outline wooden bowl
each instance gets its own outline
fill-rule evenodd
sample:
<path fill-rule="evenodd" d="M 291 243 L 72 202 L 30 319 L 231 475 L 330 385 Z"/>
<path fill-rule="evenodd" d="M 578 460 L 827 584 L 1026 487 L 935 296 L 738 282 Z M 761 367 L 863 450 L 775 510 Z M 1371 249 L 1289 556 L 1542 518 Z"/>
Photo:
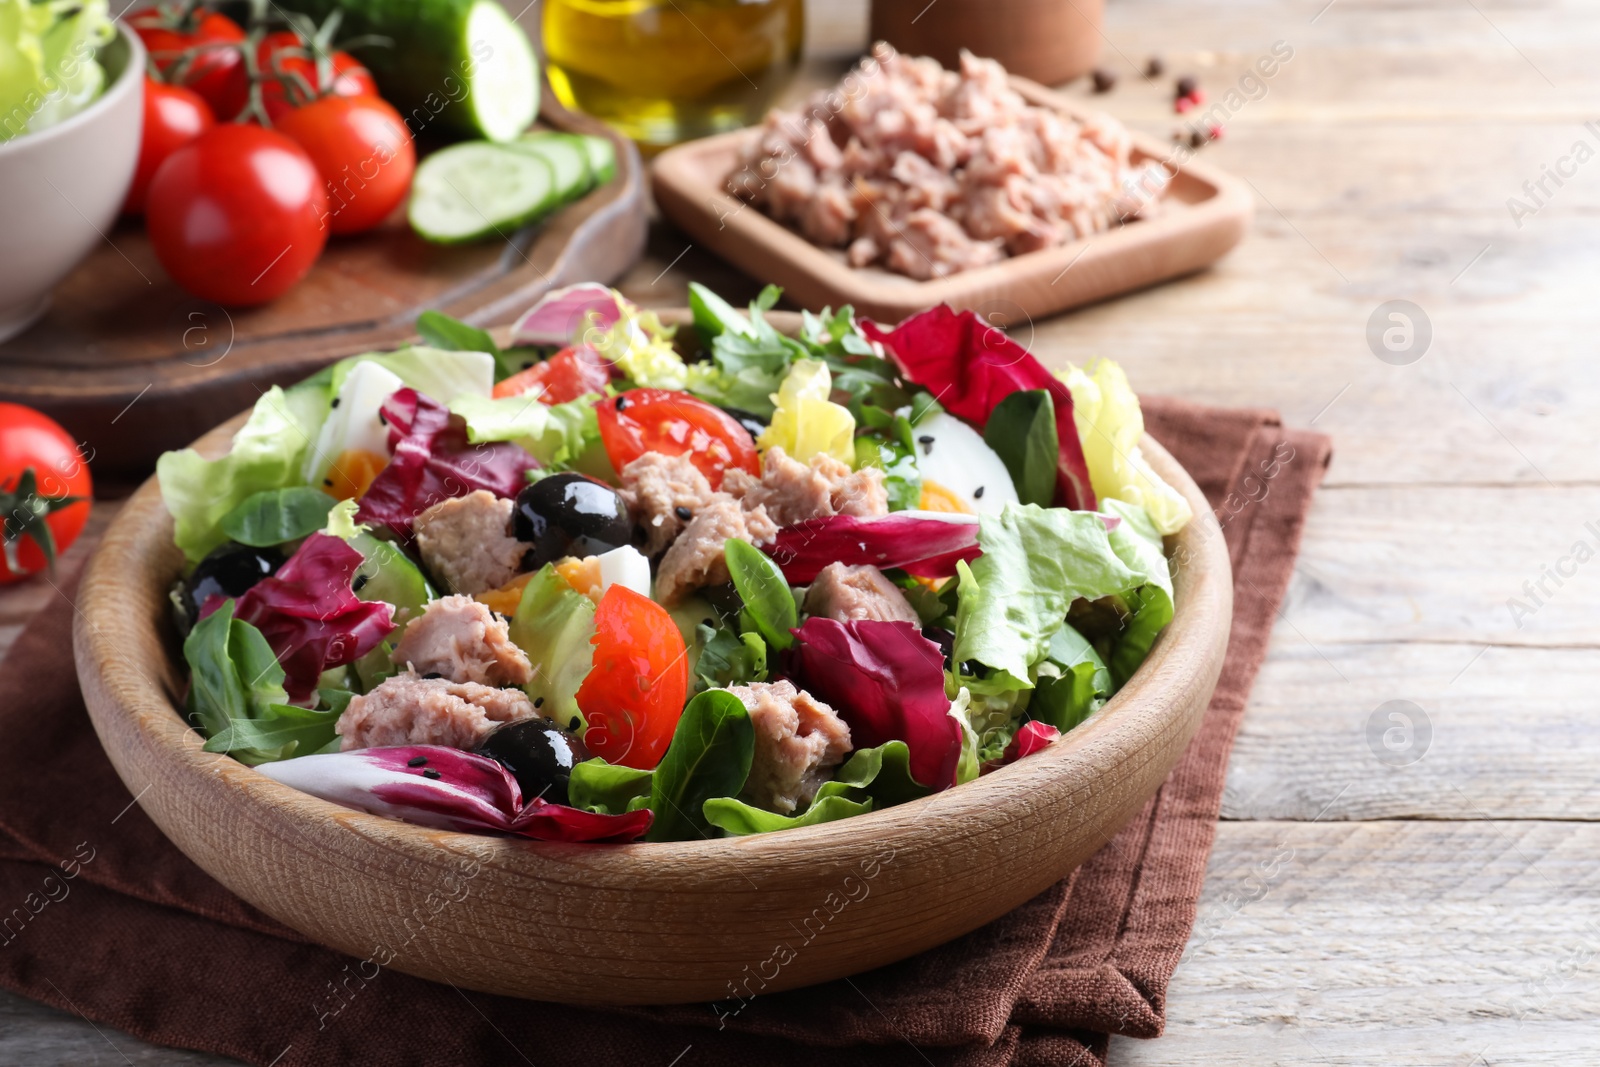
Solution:
<path fill-rule="evenodd" d="M 1222 535 L 1201 493 L 1168 453 L 1148 438 L 1143 445 L 1157 471 L 1190 499 L 1196 518 L 1168 545 L 1178 559 L 1175 617 L 1137 674 L 1098 715 L 1043 752 L 977 780 L 920 801 L 813 828 L 716 841 L 606 846 L 548 843 L 435 831 L 343 808 L 291 789 L 223 755 L 209 754 L 179 713 L 185 684 L 166 595 L 182 564 L 155 479 L 145 482 L 111 525 L 81 584 L 75 628 L 76 667 L 94 726 L 120 777 L 165 834 L 197 864 L 251 904 L 310 938 L 378 965 L 484 992 L 581 1004 L 678 1003 L 776 991 L 838 978 L 899 960 L 964 934 L 1016 907 L 1060 879 L 1107 842 L 1159 788 L 1200 723 L 1221 668 L 1231 617 L 1232 574 Z M 196 443 L 205 454 L 223 453 L 243 414 Z"/>
<path fill-rule="evenodd" d="M 1176 171 L 1161 198 L 1162 211 L 1089 237 L 922 282 L 876 266 L 851 268 L 842 249 L 823 248 L 731 194 L 729 177 L 739 169 L 745 148 L 762 134 L 752 128 L 689 142 L 664 152 L 650 165 L 652 191 L 660 211 L 697 243 L 750 274 L 783 287 L 785 300 L 811 310 L 851 304 L 860 315 L 892 323 L 940 302 L 979 313 L 992 326 L 1010 326 L 1202 270 L 1234 247 L 1248 230 L 1254 209 L 1253 193 L 1246 182 L 1194 159 L 1190 152 L 1130 130 L 1134 162 L 1163 161 Z M 1079 102 L 1021 77 L 1012 77 L 1011 86 L 1028 102 L 1081 120 L 1091 112 Z"/>

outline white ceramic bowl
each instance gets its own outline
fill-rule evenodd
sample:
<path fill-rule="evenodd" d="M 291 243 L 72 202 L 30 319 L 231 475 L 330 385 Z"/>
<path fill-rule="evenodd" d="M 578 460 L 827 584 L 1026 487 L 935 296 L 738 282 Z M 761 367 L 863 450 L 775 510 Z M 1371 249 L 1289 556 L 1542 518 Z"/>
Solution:
<path fill-rule="evenodd" d="M 29 327 L 48 307 L 50 292 L 98 241 L 105 240 L 123 202 L 137 162 L 142 129 L 145 50 L 136 35 L 120 22 L 118 36 L 102 48 L 96 57 L 106 70 L 107 88 L 87 109 L 56 125 L 0 143 L 0 342 Z"/>

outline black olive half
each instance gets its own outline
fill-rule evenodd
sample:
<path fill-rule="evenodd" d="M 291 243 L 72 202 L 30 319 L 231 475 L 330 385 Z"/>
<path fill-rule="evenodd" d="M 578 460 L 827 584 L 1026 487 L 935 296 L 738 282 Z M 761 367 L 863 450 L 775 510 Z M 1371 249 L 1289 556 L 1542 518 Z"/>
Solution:
<path fill-rule="evenodd" d="M 751 435 L 752 439 L 758 438 L 768 427 L 768 422 L 751 413 L 737 408 L 723 408 L 725 412 L 732 417 Z"/>
<path fill-rule="evenodd" d="M 495 729 L 480 746 L 477 751 L 498 761 L 508 769 L 519 783 L 526 803 L 538 797 L 550 803 L 569 804 L 568 786 L 573 766 L 591 757 L 581 739 L 546 719 L 530 718 L 512 722 Z"/>
<path fill-rule="evenodd" d="M 214 550 L 200 561 L 193 572 L 181 585 L 177 598 L 185 630 L 196 622 L 205 603 L 211 597 L 238 598 L 261 580 L 274 574 L 285 560 L 284 554 L 275 548 L 260 548 L 230 543 Z"/>
<path fill-rule="evenodd" d="M 527 568 L 536 568 L 566 556 L 598 555 L 632 542 L 633 526 L 626 504 L 612 488 L 582 475 L 570 472 L 548 476 L 523 488 L 518 494 L 512 521 L 511 535 L 534 546 L 526 561 Z"/>

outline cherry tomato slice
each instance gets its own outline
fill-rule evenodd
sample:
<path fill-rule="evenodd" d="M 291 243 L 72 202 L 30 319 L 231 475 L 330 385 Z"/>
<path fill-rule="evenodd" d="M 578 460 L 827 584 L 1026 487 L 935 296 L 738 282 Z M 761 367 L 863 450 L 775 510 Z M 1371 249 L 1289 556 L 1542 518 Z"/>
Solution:
<path fill-rule="evenodd" d="M 129 17 L 130 23 L 143 42 L 158 70 L 165 75 L 190 49 L 209 46 L 193 55 L 182 75 L 182 83 L 205 99 L 217 119 L 225 121 L 235 117 L 248 100 L 249 82 L 243 55 L 238 47 L 225 47 L 245 42 L 245 30 L 231 19 L 215 12 L 195 13 L 175 22 L 158 10 L 149 10 Z"/>
<path fill-rule="evenodd" d="M 140 152 L 132 182 L 122 208 L 125 214 L 143 213 L 149 185 L 157 169 L 174 151 L 193 140 L 216 124 L 210 107 L 202 97 L 188 88 L 165 84 L 146 77 Z"/>
<path fill-rule="evenodd" d="M 565 348 L 549 358 L 503 380 L 494 386 L 493 397 L 500 398 L 525 395 L 536 388 L 542 388 L 537 397 L 540 402 L 551 405 L 570 401 L 590 393 L 603 392 L 611 377 L 608 366 L 600 355 L 590 345 Z"/>
<path fill-rule="evenodd" d="M 634 389 L 600 402 L 596 409 L 603 444 L 614 468 L 620 472 L 629 462 L 650 451 L 669 456 L 688 454 L 694 466 L 707 478 L 714 490 L 720 487 L 725 470 L 736 467 L 760 475 L 759 457 L 749 432 L 734 418 L 718 408 L 685 393 L 658 389 Z"/>
<path fill-rule="evenodd" d="M 583 740 L 591 753 L 614 763 L 641 769 L 654 769 L 669 746 L 687 698 L 689 681 L 687 653 L 681 634 L 665 608 L 622 585 L 613 585 L 604 593 L 596 610 L 593 666 L 575 696 L 588 723 Z"/>
<path fill-rule="evenodd" d="M 283 113 L 276 128 L 299 144 L 309 155 L 325 181 L 328 195 L 328 228 L 335 234 L 361 233 L 378 225 L 403 201 L 409 191 L 416 162 L 415 150 L 409 131 L 398 112 L 381 98 L 331 95 Z"/>

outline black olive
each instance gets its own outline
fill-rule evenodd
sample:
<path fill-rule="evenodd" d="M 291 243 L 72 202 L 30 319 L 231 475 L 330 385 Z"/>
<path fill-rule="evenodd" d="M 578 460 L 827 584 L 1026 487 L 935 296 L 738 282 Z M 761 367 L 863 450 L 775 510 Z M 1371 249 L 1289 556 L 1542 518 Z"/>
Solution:
<path fill-rule="evenodd" d="M 570 555 L 580 557 L 599 554 L 632 543 L 634 528 L 626 505 L 619 495 L 608 486 L 579 474 L 569 472 L 546 477 L 523 488 L 517 495 L 511 533 L 516 539 L 533 544 L 524 564 L 531 569 Z"/>
<path fill-rule="evenodd" d="M 189 577 L 182 582 L 177 600 L 187 628 L 195 623 L 206 601 L 214 595 L 226 599 L 240 597 L 262 579 L 274 574 L 287 557 L 275 548 L 260 548 L 230 543 L 217 548 L 201 560 Z"/>
<path fill-rule="evenodd" d="M 725 408 L 724 411 L 731 416 L 755 439 L 769 427 L 766 421 L 751 413 L 740 409 L 730 408 Z"/>
<path fill-rule="evenodd" d="M 947 670 L 952 666 L 952 657 L 954 641 L 954 635 L 952 631 L 940 627 L 928 625 L 922 628 L 922 635 L 940 647 Z"/>
<path fill-rule="evenodd" d="M 510 771 L 521 787 L 525 802 L 538 797 L 550 803 L 569 804 L 568 786 L 573 766 L 591 757 L 581 739 L 546 719 L 531 718 L 516 721 L 494 729 L 476 751 L 498 761 Z"/>

